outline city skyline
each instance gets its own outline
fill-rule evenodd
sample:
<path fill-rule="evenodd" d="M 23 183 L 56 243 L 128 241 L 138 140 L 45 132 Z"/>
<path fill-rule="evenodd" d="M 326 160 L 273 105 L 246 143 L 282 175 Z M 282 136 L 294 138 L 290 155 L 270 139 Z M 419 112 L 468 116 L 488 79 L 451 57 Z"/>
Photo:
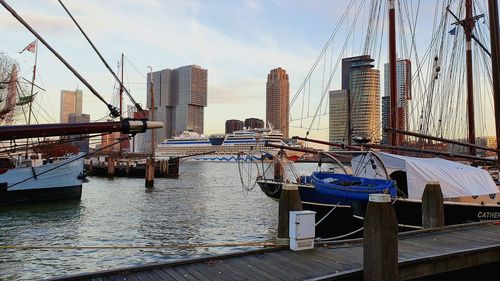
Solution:
<path fill-rule="evenodd" d="M 290 75 L 290 98 L 296 93 L 321 49 L 334 28 L 348 3 L 322 0 L 305 2 L 301 1 L 223 1 L 219 3 L 200 1 L 140 1 L 134 0 L 114 1 L 88 1 L 84 3 L 72 0 L 66 0 L 65 4 L 77 19 L 114 70 L 121 53 L 125 52 L 125 75 L 126 85 L 136 100 L 145 107 L 146 76 L 150 65 L 155 72 L 167 66 L 198 64 L 210 70 L 210 81 L 208 87 L 208 105 L 205 109 L 205 134 L 224 132 L 224 121 L 231 118 L 244 119 L 247 115 L 265 119 L 265 76 L 271 68 L 283 67 Z M 117 105 L 115 96 L 117 85 L 56 1 L 52 0 L 42 0 L 34 4 L 28 1 L 7 1 L 22 16 L 92 84 L 105 99 Z M 41 43 L 39 47 L 37 82 L 48 91 L 37 94 L 37 100 L 43 107 L 48 108 L 60 88 L 83 88 L 84 94 L 83 111 L 89 113 L 94 120 L 105 120 L 108 113 L 106 107 L 85 88 Z M 5 37 L 0 44 L 0 49 L 20 62 L 22 77 L 29 77 L 33 63 L 33 53 L 17 54 L 35 38 L 5 10 L 0 10 L 0 29 Z M 425 39 L 432 29 L 431 13 L 425 13 L 434 9 L 434 1 L 426 0 L 422 2 L 417 34 Z M 356 25 L 353 38 L 341 55 L 347 57 L 363 54 L 363 40 L 367 25 L 361 28 Z M 324 121 L 318 130 L 310 130 L 310 138 L 328 139 L 328 131 Z M 290 135 L 305 135 L 308 126 L 291 122 Z M 41 123 L 56 122 L 59 114 L 54 106 L 49 116 L 40 116 Z M 382 72 L 386 57 L 385 50 L 376 59 L 377 68 Z M 338 69 L 329 89 L 339 89 L 341 82 Z M 348 29 L 346 25 L 339 29 L 338 38 L 341 46 Z M 415 48 L 423 52 L 428 41 L 419 39 Z M 357 9 L 365 15 L 369 8 Z M 398 53 L 403 54 L 402 46 L 398 45 Z M 296 113 L 301 109 L 293 108 L 291 112 Z M 382 50 L 386 49 L 384 36 Z"/>

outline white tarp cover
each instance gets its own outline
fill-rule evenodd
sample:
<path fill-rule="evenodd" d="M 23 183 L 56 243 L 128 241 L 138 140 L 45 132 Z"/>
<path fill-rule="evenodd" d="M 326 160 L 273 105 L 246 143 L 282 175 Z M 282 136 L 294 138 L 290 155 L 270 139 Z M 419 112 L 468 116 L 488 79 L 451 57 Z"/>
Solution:
<path fill-rule="evenodd" d="M 439 158 L 425 158 L 409 157 L 379 152 L 376 154 L 380 157 L 387 169 L 389 174 L 395 171 L 405 171 L 407 175 L 408 189 L 408 195 L 410 199 L 421 199 L 424 191 L 425 185 L 429 182 L 439 182 L 441 187 L 444 198 L 449 198 L 497 193 L 499 189 L 493 181 L 489 173 L 485 170 L 451 161 Z M 372 178 L 384 178 L 386 175 L 378 175 L 373 169 L 370 163 L 370 157 L 361 155 L 352 159 L 351 163 L 353 170 L 357 172 L 356 176 Z M 380 167 L 378 167 L 378 173 L 380 174 Z"/>

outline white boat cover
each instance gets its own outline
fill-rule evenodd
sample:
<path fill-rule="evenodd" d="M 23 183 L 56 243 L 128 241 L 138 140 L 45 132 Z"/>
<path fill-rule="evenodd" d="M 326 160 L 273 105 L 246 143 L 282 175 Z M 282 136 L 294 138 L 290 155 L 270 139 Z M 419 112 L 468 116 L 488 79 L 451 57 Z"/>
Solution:
<path fill-rule="evenodd" d="M 451 198 L 476 195 L 490 194 L 499 192 L 498 188 L 487 171 L 482 169 L 447 160 L 439 158 L 424 158 L 410 157 L 380 152 L 377 152 L 387 169 L 389 175 L 395 171 L 406 171 L 408 187 L 408 197 L 411 199 L 421 199 L 424 191 L 425 185 L 430 182 L 439 182 L 441 187 L 444 198 Z M 372 167 L 369 156 L 360 155 L 352 159 L 351 164 L 354 172 L 356 170 L 356 176 L 372 178 L 386 178 L 379 166 L 376 172 Z"/>

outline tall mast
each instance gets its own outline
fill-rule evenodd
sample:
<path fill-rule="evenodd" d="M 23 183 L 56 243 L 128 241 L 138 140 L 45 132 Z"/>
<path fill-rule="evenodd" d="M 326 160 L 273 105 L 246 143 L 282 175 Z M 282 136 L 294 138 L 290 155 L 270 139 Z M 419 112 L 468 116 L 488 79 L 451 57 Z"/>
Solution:
<path fill-rule="evenodd" d="M 148 67 L 150 68 L 150 85 L 151 105 L 151 110 L 150 108 L 151 113 L 150 117 L 150 121 L 154 121 L 154 112 L 155 102 L 153 86 L 153 74 L 152 67 Z M 152 131 L 151 140 L 151 157 L 154 157 L 155 151 L 155 147 L 156 135 L 154 130 Z"/>
<path fill-rule="evenodd" d="M 123 117 L 122 115 L 123 111 L 123 107 L 122 109 L 123 103 L 123 97 L 124 83 L 123 85 L 124 79 L 124 55 L 122 52 L 121 59 L 121 65 L 120 63 L 121 69 L 121 77 L 120 81 L 121 81 L 120 85 L 119 98 L 119 108 L 120 116 L 121 120 Z"/>
<path fill-rule="evenodd" d="M 38 40 L 37 38 L 35 45 L 35 59 L 34 63 L 32 79 L 31 84 L 30 97 L 28 115 L 28 120 L 27 124 L 30 125 L 31 123 L 32 108 L 33 98 L 34 86 L 36 75 L 37 58 L 38 44 Z M 28 158 L 28 154 L 30 138 L 26 139 L 26 147 L 25 156 L 26 160 Z"/>
<path fill-rule="evenodd" d="M 397 95 L 396 66 L 396 32 L 395 9 L 395 0 L 389 0 L 389 54 L 389 79 L 390 87 L 389 91 L 390 97 L 390 114 L 389 123 L 391 128 L 398 128 L 397 99 L 398 99 Z M 389 142 L 391 145 L 398 146 L 399 144 L 399 139 L 394 131 L 389 132 Z"/>
<path fill-rule="evenodd" d="M 472 51 L 472 47 L 471 43 L 472 37 L 472 31 L 475 25 L 474 20 L 472 16 L 472 0 L 466 0 L 465 3 L 466 13 L 466 17 L 464 23 L 464 28 L 466 39 L 466 63 L 467 67 L 466 71 L 467 85 L 467 105 L 468 127 L 468 142 L 475 145 L 475 132 L 474 109 L 473 86 Z M 469 154 L 474 155 L 476 150 L 471 146 L 469 149 Z"/>
<path fill-rule="evenodd" d="M 36 76 L 37 57 L 38 45 L 38 40 L 37 38 L 35 45 L 35 59 L 34 63 L 32 79 L 31 84 L 30 99 L 29 106 L 28 125 L 32 124 L 31 123 L 32 107 L 33 98 L 34 86 L 34 84 Z"/>
<path fill-rule="evenodd" d="M 489 15 L 490 35 L 491 56 L 492 66 L 493 92 L 494 100 L 495 117 L 496 139 L 497 145 L 497 149 L 500 149 L 500 57 L 499 59 L 500 51 L 499 29 L 498 6 L 498 0 L 488 0 Z M 497 155 L 499 162 L 500 160 L 500 152 Z"/>

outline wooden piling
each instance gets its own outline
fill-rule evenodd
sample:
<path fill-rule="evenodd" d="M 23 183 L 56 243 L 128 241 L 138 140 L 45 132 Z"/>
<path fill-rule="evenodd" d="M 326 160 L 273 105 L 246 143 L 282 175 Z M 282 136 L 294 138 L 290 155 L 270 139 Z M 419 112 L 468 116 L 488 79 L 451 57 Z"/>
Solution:
<path fill-rule="evenodd" d="M 439 182 L 430 182 L 426 184 L 424 192 L 422 196 L 422 224 L 423 228 L 429 228 L 444 227 L 444 211 L 443 196 L 441 188 Z"/>
<path fill-rule="evenodd" d="M 113 157 L 108 157 L 107 160 L 107 176 L 110 177 L 114 177 L 115 173 L 115 158 Z"/>
<path fill-rule="evenodd" d="M 130 160 L 127 160 L 126 164 L 125 171 L 126 176 L 129 176 L 130 174 Z"/>
<path fill-rule="evenodd" d="M 168 167 L 167 171 L 166 176 L 170 178 L 177 178 L 179 175 L 179 167 L 180 163 L 179 158 L 175 157 L 173 158 L 172 158 L 167 161 Z"/>
<path fill-rule="evenodd" d="M 89 163 L 89 168 L 88 172 L 91 176 L 92 175 L 93 169 L 93 162 L 91 159 Z"/>
<path fill-rule="evenodd" d="M 301 198 L 298 189 L 298 185 L 294 184 L 289 184 L 283 183 L 280 197 L 279 206 L 278 234 L 278 238 L 289 238 L 289 211 L 298 211 L 302 210 Z"/>
<path fill-rule="evenodd" d="M 398 227 L 396 215 L 391 203 L 390 195 L 386 194 L 371 194 L 365 217 L 364 226 L 363 249 L 363 280 L 368 281 L 399 280 L 398 261 Z"/>
<path fill-rule="evenodd" d="M 149 158 L 146 160 L 145 173 L 145 187 L 148 188 L 153 188 L 154 186 L 155 165 L 155 162 L 153 158 Z"/>

